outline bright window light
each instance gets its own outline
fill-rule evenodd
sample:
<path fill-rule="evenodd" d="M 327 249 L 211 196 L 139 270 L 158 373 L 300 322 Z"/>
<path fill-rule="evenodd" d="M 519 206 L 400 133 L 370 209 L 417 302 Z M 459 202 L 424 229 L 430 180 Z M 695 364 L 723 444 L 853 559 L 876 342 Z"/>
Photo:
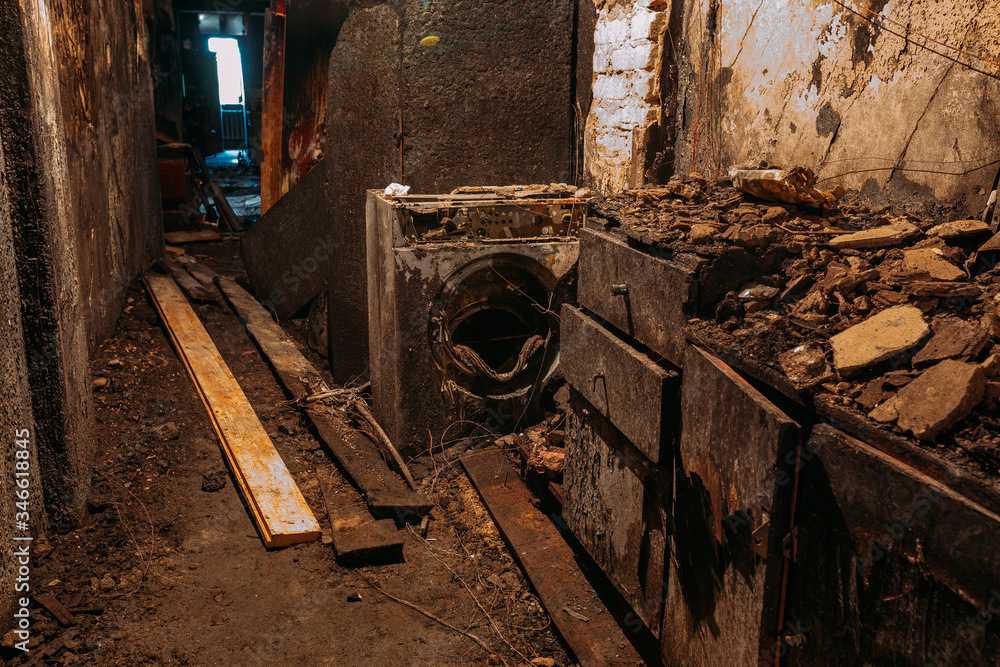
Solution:
<path fill-rule="evenodd" d="M 220 103 L 224 105 L 231 104 L 243 104 L 243 76 L 240 52 L 237 40 L 232 38 L 222 38 L 214 37 L 208 39 L 209 50 L 217 54 L 220 95 Z"/>

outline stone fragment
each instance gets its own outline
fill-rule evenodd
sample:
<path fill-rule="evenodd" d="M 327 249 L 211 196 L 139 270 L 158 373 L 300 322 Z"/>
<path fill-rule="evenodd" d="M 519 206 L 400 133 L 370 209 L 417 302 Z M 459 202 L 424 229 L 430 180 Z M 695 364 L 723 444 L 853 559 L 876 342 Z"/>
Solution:
<path fill-rule="evenodd" d="M 914 346 L 929 333 L 929 328 L 921 312 L 913 306 L 903 305 L 887 309 L 830 338 L 834 353 L 834 364 L 841 373 L 847 375 L 890 358 Z"/>
<path fill-rule="evenodd" d="M 868 416 L 875 421 L 882 423 L 888 423 L 894 421 L 899 417 L 896 408 L 896 395 L 893 395 L 872 410 Z"/>
<path fill-rule="evenodd" d="M 762 217 L 762 222 L 766 224 L 781 224 L 788 220 L 789 216 L 786 210 L 781 207 L 769 207 Z"/>
<path fill-rule="evenodd" d="M 835 249 L 870 248 L 892 247 L 898 245 L 903 241 L 915 235 L 919 232 L 918 228 L 903 218 L 897 218 L 888 225 L 858 232 L 837 236 L 829 240 L 829 245 Z"/>
<path fill-rule="evenodd" d="M 914 356 L 912 364 L 916 367 L 927 367 L 945 359 L 954 358 L 968 359 L 976 356 L 981 352 L 989 339 L 989 334 L 977 325 L 957 319 L 942 327 L 930 340 L 925 347 Z"/>
<path fill-rule="evenodd" d="M 932 228 L 926 232 L 928 236 L 936 236 L 948 240 L 966 238 L 987 233 L 991 230 L 986 223 L 976 219 L 970 219 L 943 223 Z"/>
<path fill-rule="evenodd" d="M 754 285 L 741 290 L 738 294 L 738 298 L 744 301 L 769 301 L 775 298 L 780 291 L 776 288 L 765 285 Z"/>
<path fill-rule="evenodd" d="M 825 352 L 821 346 L 815 343 L 807 343 L 796 347 L 779 355 L 779 361 L 786 375 L 790 379 L 797 389 L 805 389 L 826 381 L 832 378 L 831 370 L 825 356 Z"/>
<path fill-rule="evenodd" d="M 931 440 L 960 421 L 983 399 L 986 383 L 985 375 L 980 365 L 947 359 L 929 369 L 899 392 L 895 399 L 895 408 L 898 415 L 897 425 L 921 440 Z"/>
<path fill-rule="evenodd" d="M 992 379 L 1000 375 L 1000 354 L 992 354 L 980 364 L 988 378 Z"/>
<path fill-rule="evenodd" d="M 671 181 L 663 188 L 669 193 L 689 200 L 695 197 L 698 193 L 697 189 L 680 181 Z"/>
<path fill-rule="evenodd" d="M 693 224 L 688 233 L 688 239 L 691 244 L 704 244 L 712 242 L 716 235 L 717 231 L 714 226 L 706 224 Z"/>
<path fill-rule="evenodd" d="M 966 275 L 963 271 L 945 259 L 940 254 L 929 248 L 905 250 L 902 262 L 902 267 L 904 271 L 926 272 L 932 280 L 953 281 L 964 279 Z"/>

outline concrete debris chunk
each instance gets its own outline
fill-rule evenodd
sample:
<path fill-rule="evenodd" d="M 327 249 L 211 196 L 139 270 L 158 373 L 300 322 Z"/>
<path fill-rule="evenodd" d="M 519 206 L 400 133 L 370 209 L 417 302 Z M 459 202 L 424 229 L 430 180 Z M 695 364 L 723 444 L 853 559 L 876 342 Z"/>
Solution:
<path fill-rule="evenodd" d="M 914 306 L 902 305 L 887 309 L 848 329 L 830 338 L 834 354 L 834 364 L 842 374 L 847 375 L 890 358 L 916 345 L 929 333 L 929 328 L 920 310 Z"/>
<path fill-rule="evenodd" d="M 932 280 L 947 281 L 957 281 L 967 277 L 963 271 L 942 257 L 942 255 L 929 248 L 905 250 L 903 254 L 902 267 L 904 271 L 926 272 Z"/>
<path fill-rule="evenodd" d="M 830 246 L 836 249 L 878 248 L 895 246 L 919 233 L 919 229 L 904 218 L 896 218 L 888 225 L 862 231 L 834 237 L 829 242 Z"/>
<path fill-rule="evenodd" d="M 991 230 L 986 223 L 976 219 L 970 219 L 943 223 L 932 228 L 926 232 L 928 236 L 935 236 L 946 240 L 967 238 L 987 233 Z"/>
<path fill-rule="evenodd" d="M 895 421 L 898 417 L 896 406 L 896 395 L 893 395 L 873 409 L 868 416 L 875 421 L 882 423 L 887 423 Z"/>
<path fill-rule="evenodd" d="M 832 374 L 823 349 L 818 343 L 806 343 L 779 355 L 779 361 L 786 375 L 799 391 L 832 379 Z"/>
<path fill-rule="evenodd" d="M 714 226 L 706 224 L 693 224 L 688 233 L 688 239 L 691 244 L 702 244 L 711 243 L 716 235 L 717 231 Z"/>
<path fill-rule="evenodd" d="M 954 358 L 968 359 L 976 356 L 982 351 L 989 339 L 989 334 L 977 325 L 956 319 L 942 327 L 930 340 L 926 346 L 917 353 L 913 359 L 913 366 L 918 367 L 926 367 L 945 359 Z"/>
<path fill-rule="evenodd" d="M 961 420 L 983 399 L 986 383 L 985 373 L 979 365 L 946 359 L 930 369 L 898 392 L 895 401 L 895 408 L 898 415 L 897 425 L 902 429 L 908 431 L 920 440 L 929 441 Z"/>

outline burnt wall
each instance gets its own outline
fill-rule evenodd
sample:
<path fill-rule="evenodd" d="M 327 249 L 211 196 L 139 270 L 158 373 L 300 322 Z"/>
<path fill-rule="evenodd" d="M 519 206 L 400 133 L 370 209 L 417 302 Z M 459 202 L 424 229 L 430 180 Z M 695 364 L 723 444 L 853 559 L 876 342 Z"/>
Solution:
<path fill-rule="evenodd" d="M 111 0 L 52 0 L 48 2 L 58 66 L 69 183 L 69 224 L 76 241 L 77 262 L 84 319 L 79 325 L 91 348 L 111 334 L 125 301 L 126 286 L 162 252 L 161 223 L 155 149 L 155 120 L 145 21 L 141 4 Z"/>
<path fill-rule="evenodd" d="M 296 0 L 288 3 L 287 8 L 284 77 L 284 96 L 282 134 L 281 193 L 287 192 L 324 154 L 324 133 L 327 103 L 328 69 L 331 53 L 341 28 L 348 14 L 345 3 L 338 0 Z"/>
<path fill-rule="evenodd" d="M 14 484 L 16 442 L 18 431 L 25 429 L 33 433 L 27 362 L 24 347 L 20 343 L 24 338 L 21 323 L 19 290 L 15 270 L 15 256 L 12 231 L 13 224 L 8 195 L 9 181 L 5 177 L 0 182 L 0 340 L 11 342 L 0 348 L 0 391 L 4 397 L 0 404 L 0 481 L 0 545 L 0 600 L 0 631 L 6 631 L 13 613 L 15 570 L 7 564 L 13 564 L 14 542 L 10 531 L 15 525 Z M 2 148 L 0 144 L 0 173 L 7 174 Z M 32 446 L 28 451 L 31 459 L 38 459 Z"/>
<path fill-rule="evenodd" d="M 462 185 L 562 182 L 570 179 L 572 104 L 573 3 L 569 0 L 502 0 L 490 3 L 413 1 L 400 3 L 402 15 L 402 115 L 404 139 L 403 177 L 416 193 L 445 192 Z"/>
<path fill-rule="evenodd" d="M 31 532 L 41 534 L 47 525 L 59 529 L 73 526 L 82 518 L 90 484 L 90 474 L 96 447 L 87 350 L 111 332 L 123 306 L 125 287 L 162 248 L 153 140 L 152 85 L 147 57 L 146 20 L 142 3 L 116 3 L 109 0 L 52 0 L 34 3 L 5 3 L 0 10 L 0 63 L 0 150 L 3 160 L 0 202 L 0 264 L 4 273 L 0 307 L 5 343 L 2 364 L 4 401 L 0 416 L 4 433 L 0 513 L 9 512 L 13 478 L 9 475 L 15 428 L 29 430 L 32 447 L 30 512 Z M 8 544 L 13 522 L 4 520 L 0 536 Z M 0 593 L 0 607 L 8 605 L 11 587 Z"/>
<path fill-rule="evenodd" d="M 880 0 L 846 3 L 831 0 L 751 3 L 731 3 L 714 0 L 685 0 L 677 63 L 682 72 L 678 92 L 678 170 L 698 169 L 710 177 L 748 159 L 812 167 L 826 186 L 840 185 L 870 193 L 884 191 L 893 196 L 963 200 L 970 213 L 980 213 L 995 175 L 1000 140 L 994 120 L 1000 112 L 996 61 L 1000 48 L 1000 9 L 994 4 L 955 0 L 909 0 L 891 3 Z"/>

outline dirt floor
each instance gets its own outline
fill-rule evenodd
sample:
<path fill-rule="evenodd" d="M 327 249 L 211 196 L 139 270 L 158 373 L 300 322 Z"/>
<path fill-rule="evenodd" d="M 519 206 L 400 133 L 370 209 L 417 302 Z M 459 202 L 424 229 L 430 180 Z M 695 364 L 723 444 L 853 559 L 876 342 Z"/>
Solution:
<path fill-rule="evenodd" d="M 265 549 L 226 467 L 206 412 L 139 284 L 133 290 L 115 336 L 100 347 L 93 359 L 94 402 L 100 442 L 88 515 L 80 530 L 49 537 L 33 576 L 77 616 L 77 626 L 61 627 L 45 609 L 36 609 L 33 648 L 65 637 L 51 664 L 178 665 L 285 664 L 378 665 L 571 664 L 541 608 L 465 476 L 439 450 L 414 462 L 414 472 L 435 504 L 425 540 L 414 526 L 404 527 L 404 562 L 346 569 L 335 561 L 320 489 L 347 489 L 331 459 L 302 422 L 242 325 L 223 303 L 196 305 L 196 310 L 324 528 L 323 540 L 276 550 Z M 235 240 L 187 247 L 187 252 L 225 276 L 243 278 Z M 373 585 L 481 638 L 493 651 L 382 594 Z M 305 326 L 301 322 L 289 331 L 303 341 Z"/>

